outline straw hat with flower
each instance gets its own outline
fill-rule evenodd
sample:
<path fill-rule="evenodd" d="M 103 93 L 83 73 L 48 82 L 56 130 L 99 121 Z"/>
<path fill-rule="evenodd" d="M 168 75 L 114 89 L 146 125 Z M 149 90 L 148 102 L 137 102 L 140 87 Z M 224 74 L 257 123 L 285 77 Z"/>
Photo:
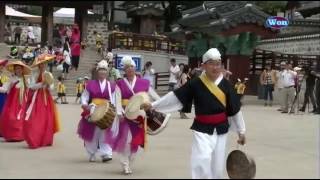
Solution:
<path fill-rule="evenodd" d="M 31 68 L 27 65 L 22 62 L 23 61 L 17 60 L 19 61 L 15 61 L 9 62 L 6 66 L 6 68 L 9 72 L 14 73 L 14 66 L 18 65 L 23 67 L 23 74 L 26 75 L 30 74 L 31 72 Z"/>
<path fill-rule="evenodd" d="M 35 67 L 43 63 L 45 63 L 52 60 L 56 57 L 55 55 L 47 54 L 42 54 L 40 55 L 36 58 L 35 58 L 34 62 L 31 67 Z"/>

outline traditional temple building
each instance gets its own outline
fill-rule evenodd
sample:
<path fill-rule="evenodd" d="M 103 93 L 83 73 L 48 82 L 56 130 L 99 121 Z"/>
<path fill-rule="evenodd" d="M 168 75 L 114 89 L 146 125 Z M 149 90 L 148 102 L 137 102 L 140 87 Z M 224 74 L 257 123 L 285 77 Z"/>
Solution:
<path fill-rule="evenodd" d="M 122 5 L 126 11 L 127 15 L 128 18 L 132 18 L 131 28 L 131 32 L 135 33 L 146 34 L 152 34 L 155 32 L 161 32 L 163 29 L 163 22 L 164 24 L 163 17 L 164 13 L 166 4 L 162 1 L 125 1 Z"/>
<path fill-rule="evenodd" d="M 284 16 L 289 19 L 289 26 L 281 30 L 279 34 L 273 38 L 268 38 L 261 40 L 258 44 L 257 48 L 265 50 L 273 51 L 281 53 L 289 54 L 306 55 L 320 55 L 320 1 L 311 1 L 309 2 L 302 2 L 299 4 L 294 4 L 299 7 L 296 7 L 292 5 L 287 7 L 288 8 Z M 290 2 L 287 3 L 290 4 Z"/>
<path fill-rule="evenodd" d="M 183 11 L 182 16 L 177 25 L 173 25 L 174 32 L 170 33 L 170 37 L 186 40 L 186 49 L 189 60 L 189 64 L 193 67 L 197 66 L 201 61 L 202 54 L 211 47 L 218 48 L 222 54 L 224 66 L 232 72 L 233 74 L 231 81 L 234 81 L 238 78 L 242 78 L 249 77 L 250 69 L 250 57 L 255 48 L 258 41 L 262 38 L 269 38 L 274 37 L 279 31 L 264 27 L 266 20 L 270 15 L 267 14 L 254 5 L 244 1 L 216 1 L 214 2 L 208 2 L 198 7 Z"/>

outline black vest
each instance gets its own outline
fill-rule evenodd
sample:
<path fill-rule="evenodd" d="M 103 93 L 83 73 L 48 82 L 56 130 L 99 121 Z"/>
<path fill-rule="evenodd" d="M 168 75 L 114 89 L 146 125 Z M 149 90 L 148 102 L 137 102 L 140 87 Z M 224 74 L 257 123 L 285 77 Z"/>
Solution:
<path fill-rule="evenodd" d="M 223 78 L 217 86 L 223 91 L 226 96 L 226 107 L 223 106 L 219 101 L 207 88 L 203 83 L 200 78 L 195 78 L 184 85 L 180 88 L 174 91 L 175 94 L 181 103 L 185 106 L 190 106 L 190 104 L 194 103 L 195 109 L 195 115 L 211 115 L 220 113 L 225 112 L 228 116 L 232 116 L 236 114 L 240 111 L 240 101 L 236 94 L 235 90 L 229 82 L 229 81 Z M 200 132 L 205 133 L 212 135 L 216 128 L 217 134 L 224 134 L 228 132 L 229 126 L 227 119 L 226 121 L 217 125 L 213 125 L 201 123 L 195 120 L 194 121 L 190 129 Z M 189 112 L 191 111 L 191 107 L 188 111 Z"/>

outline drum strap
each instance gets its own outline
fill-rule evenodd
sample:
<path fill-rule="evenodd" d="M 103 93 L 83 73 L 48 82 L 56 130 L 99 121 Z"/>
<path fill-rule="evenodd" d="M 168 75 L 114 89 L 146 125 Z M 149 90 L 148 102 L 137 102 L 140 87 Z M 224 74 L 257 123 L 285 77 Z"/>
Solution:
<path fill-rule="evenodd" d="M 111 86 L 109 81 L 107 81 L 107 85 L 109 96 L 109 97 L 111 104 L 114 104 L 115 106 L 115 102 L 112 95 L 111 90 Z"/>

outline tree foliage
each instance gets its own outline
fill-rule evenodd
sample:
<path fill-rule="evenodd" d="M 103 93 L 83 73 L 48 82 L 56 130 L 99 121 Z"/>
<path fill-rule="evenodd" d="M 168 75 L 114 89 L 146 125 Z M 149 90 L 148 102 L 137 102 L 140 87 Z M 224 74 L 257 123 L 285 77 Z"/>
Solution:
<path fill-rule="evenodd" d="M 252 3 L 256 5 L 262 9 L 262 11 L 271 15 L 277 15 L 277 12 L 283 12 L 287 9 L 286 8 L 288 1 L 252 1 Z"/>
<path fill-rule="evenodd" d="M 203 1 L 167 1 L 169 4 L 167 8 L 166 7 L 164 15 L 165 17 L 165 32 L 170 32 L 171 30 L 170 25 L 174 24 L 176 21 L 182 17 L 182 10 L 190 9 L 198 6 L 202 5 Z"/>

